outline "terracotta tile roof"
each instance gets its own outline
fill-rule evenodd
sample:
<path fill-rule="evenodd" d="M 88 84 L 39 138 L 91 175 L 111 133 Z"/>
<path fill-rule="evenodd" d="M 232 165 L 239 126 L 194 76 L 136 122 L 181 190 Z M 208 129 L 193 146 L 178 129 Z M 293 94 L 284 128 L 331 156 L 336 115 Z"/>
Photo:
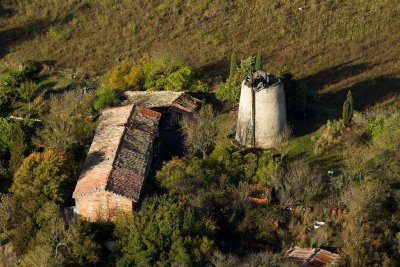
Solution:
<path fill-rule="evenodd" d="M 322 249 L 316 248 L 303 248 L 296 247 L 289 249 L 284 257 L 286 259 L 288 259 L 303 263 L 305 266 L 318 267 L 322 267 L 328 264 L 332 264 L 337 263 L 338 259 L 339 259 L 339 255 Z"/>
<path fill-rule="evenodd" d="M 184 92 L 158 91 L 153 92 L 143 91 L 126 91 L 125 95 L 130 103 L 147 108 L 172 107 L 184 112 L 192 112 L 200 105 L 200 101 L 196 98 L 195 98 Z"/>
<path fill-rule="evenodd" d="M 159 121 L 161 114 L 155 111 L 131 105 L 104 110 L 103 112 L 87 157 L 83 166 L 81 174 L 73 194 L 74 198 L 94 192 L 99 191 L 107 191 L 130 198 L 134 201 L 138 200 L 145 177 L 151 155 L 152 144 L 157 131 Z"/>

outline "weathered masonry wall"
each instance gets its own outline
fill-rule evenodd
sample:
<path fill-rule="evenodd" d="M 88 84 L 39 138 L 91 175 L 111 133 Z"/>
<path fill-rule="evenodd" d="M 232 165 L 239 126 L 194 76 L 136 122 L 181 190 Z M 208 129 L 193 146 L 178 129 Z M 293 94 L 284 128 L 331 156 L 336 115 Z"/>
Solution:
<path fill-rule="evenodd" d="M 104 220 L 113 220 L 118 213 L 123 212 L 132 212 L 134 208 L 134 203 L 129 199 L 125 197 L 121 196 L 108 192 L 96 192 L 92 194 L 81 196 L 75 199 L 75 212 L 81 216 L 91 221 Z"/>
<path fill-rule="evenodd" d="M 287 127 L 286 108 L 283 82 L 277 79 L 278 81 L 263 88 L 254 89 L 245 80 L 242 84 L 239 106 L 236 133 L 236 139 L 242 146 L 253 146 L 261 148 L 269 148 L 273 146 L 279 137 L 286 128 Z M 253 120 L 253 114 L 254 116 L 254 123 Z"/>
<path fill-rule="evenodd" d="M 280 135 L 286 128 L 287 124 L 285 99 L 283 85 L 280 81 L 277 85 L 272 85 L 268 88 L 255 93 L 255 119 L 256 147 L 268 148 L 273 146 Z"/>

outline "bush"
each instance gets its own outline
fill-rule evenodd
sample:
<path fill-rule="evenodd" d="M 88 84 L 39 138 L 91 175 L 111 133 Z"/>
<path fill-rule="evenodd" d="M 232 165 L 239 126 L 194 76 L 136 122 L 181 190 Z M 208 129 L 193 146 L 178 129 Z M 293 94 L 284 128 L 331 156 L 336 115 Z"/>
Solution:
<path fill-rule="evenodd" d="M 143 78 L 144 80 L 143 72 L 142 68 L 130 62 L 126 61 L 122 61 L 122 62 L 113 67 L 106 75 L 103 81 L 102 85 L 109 88 L 113 89 L 124 90 L 122 91 L 129 90 L 140 90 L 143 84 Z"/>
<path fill-rule="evenodd" d="M 182 91 L 189 88 L 189 86 L 193 78 L 193 72 L 192 68 L 186 65 L 179 61 L 172 59 L 169 57 L 162 58 L 153 59 L 146 63 L 144 66 L 145 81 L 144 88 L 151 91 L 163 90 L 174 91 Z"/>
<path fill-rule="evenodd" d="M 22 68 L 21 72 L 25 79 L 35 79 L 37 75 L 41 71 L 42 67 L 42 65 L 40 62 L 33 60 L 28 60 L 22 64 Z"/>
<path fill-rule="evenodd" d="M 206 83 L 200 80 L 195 80 L 197 81 L 193 82 L 191 86 L 189 91 L 192 92 L 198 92 L 205 93 L 209 93 L 211 89 L 209 85 Z"/>
<path fill-rule="evenodd" d="M 97 110 L 103 109 L 110 106 L 114 106 L 120 104 L 120 100 L 116 92 L 113 90 L 109 88 L 100 88 L 100 89 L 96 91 L 95 99 L 94 104 L 94 108 Z"/>

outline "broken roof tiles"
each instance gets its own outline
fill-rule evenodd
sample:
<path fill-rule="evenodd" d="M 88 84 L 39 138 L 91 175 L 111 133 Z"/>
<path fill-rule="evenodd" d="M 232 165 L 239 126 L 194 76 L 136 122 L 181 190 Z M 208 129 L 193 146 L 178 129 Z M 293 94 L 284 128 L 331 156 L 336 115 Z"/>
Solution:
<path fill-rule="evenodd" d="M 184 92 L 158 91 L 153 92 L 141 91 L 126 91 L 125 95 L 130 103 L 147 108 L 161 108 L 165 107 L 172 108 L 176 108 L 178 111 L 191 113 L 200 105 L 200 101 L 197 99 Z"/>
<path fill-rule="evenodd" d="M 134 201 L 138 200 L 146 174 L 151 153 L 153 140 L 156 134 L 161 114 L 155 111 L 132 105 L 127 105 L 105 110 L 103 112 L 87 157 L 83 166 L 82 171 L 73 195 L 74 198 L 96 192 L 105 190 L 128 198 Z"/>

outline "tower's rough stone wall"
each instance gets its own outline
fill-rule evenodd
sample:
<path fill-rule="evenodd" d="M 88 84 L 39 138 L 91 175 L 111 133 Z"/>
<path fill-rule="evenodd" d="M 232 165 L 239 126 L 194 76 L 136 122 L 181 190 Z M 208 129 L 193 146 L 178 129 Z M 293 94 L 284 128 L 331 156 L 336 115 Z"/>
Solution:
<path fill-rule="evenodd" d="M 287 127 L 286 108 L 283 83 L 273 75 L 261 71 L 257 71 L 252 78 L 247 77 L 242 84 L 238 115 L 236 134 L 236 139 L 241 145 L 248 146 L 253 146 L 261 148 L 269 148 L 273 146 L 282 133 Z M 253 117 L 253 109 L 254 111 L 254 120 Z"/>

